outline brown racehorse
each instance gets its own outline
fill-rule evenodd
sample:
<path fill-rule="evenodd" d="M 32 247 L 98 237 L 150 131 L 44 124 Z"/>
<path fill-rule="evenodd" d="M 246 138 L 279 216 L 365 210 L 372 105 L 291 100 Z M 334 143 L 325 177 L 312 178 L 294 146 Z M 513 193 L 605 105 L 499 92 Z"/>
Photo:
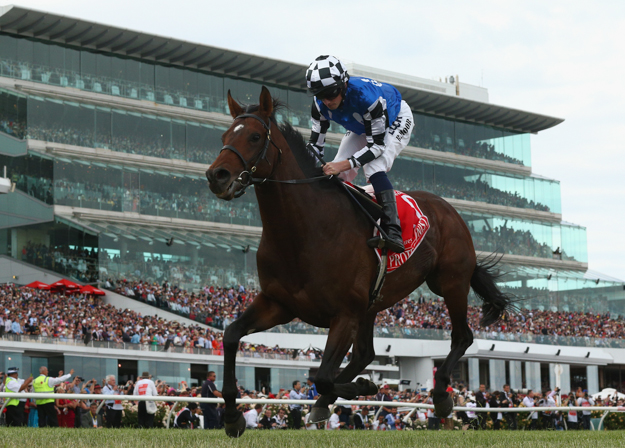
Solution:
<path fill-rule="evenodd" d="M 307 153 L 303 137 L 288 124 L 276 125 L 274 118 L 275 110 L 279 105 L 263 86 L 259 105 L 242 108 L 228 92 L 228 103 L 234 124 L 222 135 L 224 147 L 206 173 L 211 191 L 222 200 L 233 200 L 253 181 L 263 225 L 257 260 L 261 291 L 244 313 L 224 331 L 224 378 L 222 394 L 226 405 L 225 422 L 227 435 L 238 438 L 245 430 L 245 420 L 236 407 L 235 359 L 240 339 L 247 335 L 287 323 L 296 318 L 315 326 L 330 329 L 321 365 L 314 379 L 320 396 L 312 410 L 311 421 L 321 421 L 330 417 L 328 406 L 339 397 L 351 399 L 357 396 L 376 394 L 377 386 L 366 380 L 351 381 L 374 360 L 373 330 L 376 314 L 403 299 L 425 281 L 434 293 L 444 298 L 453 327 L 450 353 L 435 375 L 434 403 L 436 415 L 448 416 L 454 404 L 446 391 L 453 367 L 472 343 L 473 337 L 467 322 L 467 298 L 470 287 L 484 301 L 482 325 L 493 324 L 512 304 L 511 299 L 497 289 L 491 265 L 477 264 L 473 243 L 467 226 L 454 208 L 441 198 L 426 192 L 410 192 L 428 218 L 431 226 L 424 240 L 412 256 L 402 267 L 388 274 L 382 292 L 383 299 L 369 310 L 369 289 L 376 272 L 378 260 L 366 243 L 374 228 L 332 178 L 296 185 L 284 181 L 309 178 L 319 173 L 313 157 Z M 353 344 L 353 355 L 347 367 L 337 375 L 342 360 Z"/>

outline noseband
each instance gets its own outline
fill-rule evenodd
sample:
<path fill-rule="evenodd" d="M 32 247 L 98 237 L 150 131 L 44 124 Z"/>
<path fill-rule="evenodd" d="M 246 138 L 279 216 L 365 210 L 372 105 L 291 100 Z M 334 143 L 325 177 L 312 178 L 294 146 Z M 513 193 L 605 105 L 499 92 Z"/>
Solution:
<path fill-rule="evenodd" d="M 236 117 L 234 120 L 241 118 L 254 118 L 260 122 L 267 132 L 264 146 L 252 162 L 246 161 L 242 154 L 232 145 L 224 145 L 221 150 L 220 153 L 226 150 L 231 151 L 239 157 L 243 165 L 244 169 L 236 180 L 244 187 L 234 196 L 237 198 L 244 194 L 246 188 L 253 184 L 257 184 L 264 183 L 268 178 L 272 176 L 275 169 L 280 163 L 282 153 L 281 149 L 277 147 L 271 138 L 271 118 L 269 118 L 269 124 L 266 124 L 263 119 L 256 115 L 252 114 L 243 114 Z M 270 166 L 271 164 L 267 159 L 267 152 L 270 142 L 278 151 L 278 163 L 274 166 L 270 175 L 263 179 L 255 178 L 253 176 L 257 169 L 258 164 L 265 159 Z M 248 171 L 248 167 L 249 164 L 253 165 Z"/>
<path fill-rule="evenodd" d="M 275 144 L 271 138 L 271 117 L 268 125 L 259 116 L 252 114 L 242 114 L 233 119 L 246 118 L 253 118 L 259 121 L 267 131 L 265 144 L 262 149 L 253 160 L 253 166 L 248 170 L 247 168 L 252 162 L 247 162 L 243 156 L 234 146 L 228 145 L 223 146 L 220 153 L 226 150 L 231 151 L 238 156 L 243 165 L 244 169 L 236 180 L 242 185 L 242 189 L 237 192 L 233 197 L 238 198 L 244 194 L 247 187 L 253 184 L 263 184 L 266 182 L 271 182 L 283 184 L 306 184 L 331 178 L 333 176 L 325 175 L 302 179 L 278 180 L 272 179 L 275 170 L 281 162 L 282 150 Z M 262 160 L 266 160 L 269 165 L 272 165 L 267 159 L 267 152 L 270 142 L 278 151 L 278 161 L 273 167 L 271 172 L 266 178 L 257 178 L 253 177 L 253 173 L 255 173 L 258 165 Z M 314 154 L 318 159 L 319 157 L 315 152 Z M 324 165 L 325 163 L 321 158 L 320 160 Z"/>

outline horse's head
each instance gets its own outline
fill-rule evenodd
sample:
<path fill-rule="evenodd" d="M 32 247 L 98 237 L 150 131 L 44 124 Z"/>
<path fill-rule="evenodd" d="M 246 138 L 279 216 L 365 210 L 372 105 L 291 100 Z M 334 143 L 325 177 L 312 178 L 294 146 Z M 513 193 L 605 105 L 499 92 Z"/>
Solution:
<path fill-rule="evenodd" d="M 252 177 L 263 178 L 269 177 L 275 165 L 275 158 L 270 144 L 272 123 L 271 118 L 273 111 L 273 101 L 267 88 L 263 86 L 261 91 L 258 109 L 252 113 L 247 113 L 232 97 L 229 90 L 228 95 L 228 103 L 231 115 L 234 119 L 232 125 L 222 136 L 223 147 L 219 155 L 206 172 L 207 177 L 211 191 L 220 199 L 229 200 L 238 197 L 237 193 L 251 184 Z"/>

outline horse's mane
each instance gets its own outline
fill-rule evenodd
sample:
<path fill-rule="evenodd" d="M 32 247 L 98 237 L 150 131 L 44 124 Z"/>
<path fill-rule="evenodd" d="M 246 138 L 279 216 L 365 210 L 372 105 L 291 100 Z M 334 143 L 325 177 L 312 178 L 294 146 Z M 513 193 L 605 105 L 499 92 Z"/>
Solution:
<path fill-rule="evenodd" d="M 288 122 L 278 122 L 276 119 L 276 113 L 287 108 L 285 104 L 279 100 L 273 98 L 273 111 L 270 119 L 277 125 L 280 131 L 290 148 L 300 168 L 306 177 L 315 177 L 323 174 L 321 168 L 316 165 L 317 160 L 314 155 L 309 152 L 306 147 L 306 143 L 302 134 L 298 131 Z M 245 113 L 253 113 L 258 111 L 260 105 L 247 105 L 245 108 Z"/>

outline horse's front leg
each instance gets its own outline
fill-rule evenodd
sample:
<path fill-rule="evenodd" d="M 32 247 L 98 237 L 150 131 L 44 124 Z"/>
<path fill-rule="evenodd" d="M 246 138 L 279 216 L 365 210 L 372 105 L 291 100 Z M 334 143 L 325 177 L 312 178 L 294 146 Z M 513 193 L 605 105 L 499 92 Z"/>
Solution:
<path fill-rule="evenodd" d="M 370 381 L 361 379 L 355 383 L 349 383 L 369 365 L 375 358 L 375 353 L 373 341 L 373 332 L 375 320 L 375 314 L 364 318 L 359 324 L 357 333 L 353 345 L 352 357 L 349 363 L 343 370 L 334 380 L 334 388 L 332 394 L 324 394 L 317 400 L 313 408 L 310 422 L 315 423 L 319 421 L 313 421 L 313 417 L 322 421 L 327 419 L 328 415 L 328 407 L 334 403 L 340 395 L 343 399 L 347 396 L 351 399 L 358 395 L 373 395 L 377 393 L 377 387 Z"/>
<path fill-rule="evenodd" d="M 226 434 L 231 437 L 238 437 L 243 434 L 246 426 L 244 417 L 241 412 L 237 410 L 236 403 L 237 392 L 235 371 L 236 363 L 236 356 L 240 339 L 249 334 L 263 331 L 278 325 L 289 322 L 294 318 L 282 306 L 269 299 L 261 292 L 240 318 L 227 327 L 224 333 L 224 376 L 222 393 L 225 403 L 225 413 L 224 417 Z"/>
<path fill-rule="evenodd" d="M 333 401 L 335 395 L 340 395 L 335 393 L 335 379 L 341 364 L 346 354 L 353 342 L 358 330 L 358 320 L 354 317 L 338 317 L 332 321 L 321 364 L 319 369 L 315 377 L 315 383 L 318 393 L 322 396 L 318 401 L 324 403 Z M 330 416 L 327 403 L 325 406 L 314 406 L 311 412 L 310 422 L 316 422 L 327 420 Z M 324 400 L 323 396 L 329 396 L 331 400 Z"/>

